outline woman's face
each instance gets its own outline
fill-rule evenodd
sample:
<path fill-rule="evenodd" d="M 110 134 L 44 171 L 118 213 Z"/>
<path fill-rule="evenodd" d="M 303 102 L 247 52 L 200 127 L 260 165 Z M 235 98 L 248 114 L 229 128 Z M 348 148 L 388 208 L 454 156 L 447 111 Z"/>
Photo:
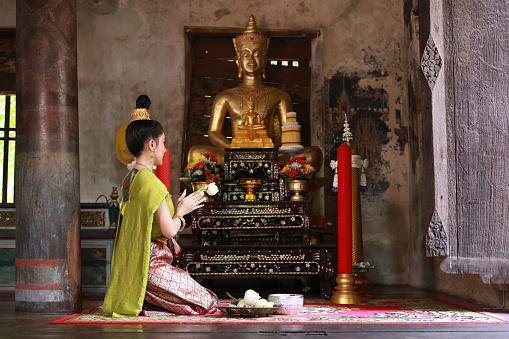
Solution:
<path fill-rule="evenodd" d="M 163 157 L 167 149 L 165 145 L 165 137 L 164 132 L 158 139 L 157 145 L 154 151 L 155 158 L 154 163 L 154 165 L 159 166 L 161 166 L 163 162 Z"/>

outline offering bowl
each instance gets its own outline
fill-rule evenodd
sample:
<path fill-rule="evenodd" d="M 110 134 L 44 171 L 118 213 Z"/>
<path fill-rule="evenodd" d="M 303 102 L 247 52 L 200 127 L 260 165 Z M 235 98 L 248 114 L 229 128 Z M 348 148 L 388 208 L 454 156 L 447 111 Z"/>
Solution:
<path fill-rule="evenodd" d="M 300 294 L 270 294 L 267 301 L 274 302 L 274 305 L 280 305 L 280 308 L 276 312 L 276 314 L 289 315 L 293 315 L 297 314 L 301 311 L 303 304 L 304 297 Z"/>

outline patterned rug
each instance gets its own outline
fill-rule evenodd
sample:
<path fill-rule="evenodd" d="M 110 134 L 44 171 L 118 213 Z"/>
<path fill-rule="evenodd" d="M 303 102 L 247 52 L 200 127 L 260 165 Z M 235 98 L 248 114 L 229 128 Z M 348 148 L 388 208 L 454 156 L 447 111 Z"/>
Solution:
<path fill-rule="evenodd" d="M 305 303 L 300 313 L 295 315 L 243 316 L 228 316 L 218 311 L 214 314 L 199 316 L 193 316 L 177 315 L 159 312 L 152 312 L 150 316 L 145 316 L 118 318 L 113 318 L 104 316 L 100 307 L 88 309 L 79 314 L 75 314 L 50 322 L 54 324 L 155 324 L 168 323 L 191 324 L 282 324 L 417 324 L 509 324 L 509 317 L 470 309 L 434 298 L 414 298 L 412 299 L 381 299 L 373 300 L 357 305 L 333 305 L 326 302 L 310 303 Z"/>

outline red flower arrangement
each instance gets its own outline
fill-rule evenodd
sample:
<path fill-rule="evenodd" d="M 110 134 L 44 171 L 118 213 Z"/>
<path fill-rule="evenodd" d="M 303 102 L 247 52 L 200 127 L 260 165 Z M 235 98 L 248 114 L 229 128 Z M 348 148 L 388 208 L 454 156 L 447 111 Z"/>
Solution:
<path fill-rule="evenodd" d="M 213 155 L 209 153 L 205 153 L 195 158 L 192 162 L 188 164 L 184 170 L 185 174 L 190 178 L 192 182 L 203 181 L 210 183 L 214 182 L 219 184 L 221 180 L 221 173 L 222 169 L 220 165 L 217 164 L 217 159 Z"/>
<path fill-rule="evenodd" d="M 292 180 L 305 180 L 312 181 L 314 177 L 315 170 L 311 164 L 306 161 L 305 155 L 300 157 L 296 157 L 290 160 L 278 173 L 287 181 Z"/>

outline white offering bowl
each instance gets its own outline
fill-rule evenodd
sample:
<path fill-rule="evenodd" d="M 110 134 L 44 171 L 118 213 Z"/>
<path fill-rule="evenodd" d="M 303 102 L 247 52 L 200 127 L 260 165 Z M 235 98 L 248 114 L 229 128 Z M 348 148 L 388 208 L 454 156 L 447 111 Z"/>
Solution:
<path fill-rule="evenodd" d="M 274 305 L 279 305 L 280 307 L 276 312 L 276 314 L 289 315 L 293 315 L 297 314 L 301 311 L 303 304 L 304 297 L 300 294 L 271 294 L 267 297 L 269 302 L 274 302 Z"/>

